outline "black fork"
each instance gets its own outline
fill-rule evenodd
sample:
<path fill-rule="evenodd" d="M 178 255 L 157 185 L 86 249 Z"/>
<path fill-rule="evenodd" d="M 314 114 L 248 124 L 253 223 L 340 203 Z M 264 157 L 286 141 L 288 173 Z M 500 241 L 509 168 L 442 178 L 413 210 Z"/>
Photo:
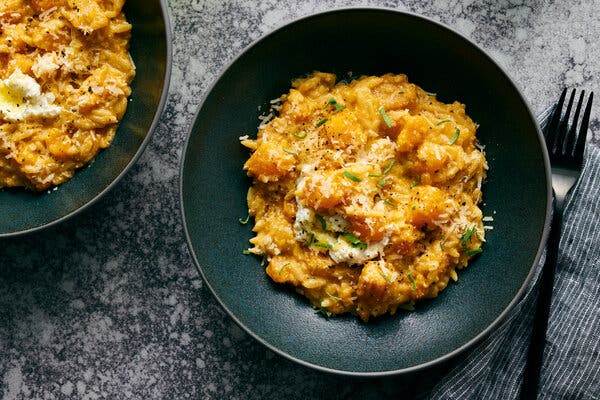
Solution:
<path fill-rule="evenodd" d="M 531 340 L 521 388 L 521 399 L 526 400 L 535 399 L 537 396 L 543 359 L 545 339 L 548 322 L 560 236 L 565 199 L 580 176 L 583 168 L 583 158 L 590 118 L 593 98 L 593 92 L 589 96 L 580 121 L 580 116 L 584 103 L 585 91 L 580 92 L 573 116 L 572 112 L 576 91 L 572 90 L 563 114 L 563 110 L 568 90 L 564 89 L 549 119 L 540 122 L 543 132 L 550 159 L 552 174 L 552 183 L 554 198 L 554 209 L 550 233 L 547 245 L 545 264 L 542 271 Z"/>

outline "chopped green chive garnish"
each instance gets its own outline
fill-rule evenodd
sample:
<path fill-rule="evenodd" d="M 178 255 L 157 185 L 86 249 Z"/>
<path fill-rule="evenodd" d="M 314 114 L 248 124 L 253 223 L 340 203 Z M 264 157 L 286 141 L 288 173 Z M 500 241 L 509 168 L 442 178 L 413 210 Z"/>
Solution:
<path fill-rule="evenodd" d="M 317 214 L 316 213 L 316 217 L 320 223 L 323 230 L 326 230 L 327 226 L 326 220 L 321 215 Z"/>
<path fill-rule="evenodd" d="M 311 233 L 311 234 L 307 243 L 307 246 L 310 247 L 314 241 L 315 237 L 314 233 Z"/>
<path fill-rule="evenodd" d="M 411 189 L 415 187 L 420 184 L 420 177 L 419 177 L 416 179 L 412 182 L 411 181 L 410 187 Z"/>
<path fill-rule="evenodd" d="M 440 242 L 440 249 L 443 251 L 445 251 L 444 244 L 446 240 L 446 237 L 442 236 Z"/>
<path fill-rule="evenodd" d="M 417 289 L 416 284 L 414 279 L 412 275 L 410 273 L 408 275 L 407 273 L 408 280 L 410 281 L 411 287 L 411 289 L 414 293 Z"/>
<path fill-rule="evenodd" d="M 355 236 L 349 233 L 343 233 L 342 236 L 348 240 L 351 244 L 358 243 L 360 243 L 360 240 Z"/>
<path fill-rule="evenodd" d="M 367 244 L 362 242 L 355 236 L 349 233 L 343 233 L 342 236 L 347 240 L 348 240 L 353 247 L 357 247 L 363 250 L 367 248 Z"/>
<path fill-rule="evenodd" d="M 322 119 L 315 124 L 316 127 L 318 127 L 322 125 L 328 121 L 328 118 L 324 118 Z"/>
<path fill-rule="evenodd" d="M 327 104 L 329 105 L 330 104 L 334 106 L 336 110 L 336 111 L 340 111 L 344 109 L 343 108 L 335 99 L 336 98 L 331 98 L 328 102 Z"/>
<path fill-rule="evenodd" d="M 322 307 L 321 307 L 315 312 L 322 315 L 326 317 L 326 318 L 330 318 L 333 314 L 333 313 L 326 309 Z"/>
<path fill-rule="evenodd" d="M 298 156 L 298 153 L 296 151 L 283 147 L 282 150 L 287 153 L 291 154 L 295 156 Z"/>
<path fill-rule="evenodd" d="M 392 160 L 391 160 L 389 164 L 383 172 L 383 175 L 387 175 L 390 171 L 395 162 L 395 159 L 394 159 Z"/>
<path fill-rule="evenodd" d="M 242 254 L 247 255 L 251 254 L 250 250 L 248 249 L 244 249 L 242 252 Z"/>
<path fill-rule="evenodd" d="M 306 138 L 307 134 L 307 132 L 305 132 L 302 134 L 299 133 L 299 131 L 296 131 L 292 134 L 297 138 L 302 139 Z"/>
<path fill-rule="evenodd" d="M 477 248 L 477 249 L 468 250 L 466 251 L 466 255 L 469 256 L 475 255 L 483 252 L 481 248 Z"/>
<path fill-rule="evenodd" d="M 383 178 L 375 185 L 379 188 L 380 188 L 385 184 L 386 180 L 387 179 Z"/>
<path fill-rule="evenodd" d="M 332 312 L 322 307 L 322 296 L 320 296 L 319 303 L 319 307 L 315 312 L 318 314 L 320 314 L 327 318 L 330 318 L 333 314 Z"/>
<path fill-rule="evenodd" d="M 447 122 L 451 122 L 451 120 L 449 119 L 446 119 L 442 120 L 435 124 L 437 125 L 434 126 L 438 126 Z"/>
<path fill-rule="evenodd" d="M 319 242 L 315 242 L 314 245 L 320 247 L 330 249 L 334 248 L 332 247 L 334 246 L 328 243 L 322 242 L 317 241 Z"/>
<path fill-rule="evenodd" d="M 386 199 L 382 199 L 382 201 L 386 204 L 390 206 L 395 206 L 395 204 L 392 200 Z"/>
<path fill-rule="evenodd" d="M 390 278 L 385 274 L 381 271 L 380 270 L 380 274 L 384 279 L 385 281 L 386 279 L 386 282 L 390 283 L 392 282 Z"/>
<path fill-rule="evenodd" d="M 325 293 L 326 295 L 334 300 L 339 301 L 341 300 L 341 298 L 333 295 L 328 292 L 327 289 L 325 289 Z"/>
<path fill-rule="evenodd" d="M 387 175 L 390 171 L 395 162 L 395 160 L 391 160 L 390 162 L 383 172 L 384 173 L 379 174 L 369 173 L 368 176 L 371 177 L 381 177 Z"/>
<path fill-rule="evenodd" d="M 388 128 L 391 128 L 393 125 L 392 121 L 390 119 L 386 113 L 384 107 L 382 106 L 378 109 L 382 117 Z"/>
<path fill-rule="evenodd" d="M 363 180 L 361 179 L 352 173 L 348 171 L 343 171 L 344 176 L 351 180 L 355 182 L 360 182 Z"/>
<path fill-rule="evenodd" d="M 460 131 L 457 127 L 454 135 L 451 139 L 448 144 L 451 145 L 455 143 L 459 136 L 460 132 Z"/>
<path fill-rule="evenodd" d="M 248 215 L 245 219 L 239 218 L 239 223 L 244 225 L 248 223 L 249 221 L 250 216 Z"/>
<path fill-rule="evenodd" d="M 282 274 L 281 273 L 285 267 L 287 267 L 290 263 L 291 262 L 286 262 L 288 263 L 285 263 L 281 266 L 280 267 L 278 270 L 278 274 Z"/>
<path fill-rule="evenodd" d="M 461 245 L 464 250 L 465 250 L 465 255 L 470 256 L 481 253 L 482 249 L 481 248 L 475 249 L 468 249 L 467 244 L 471 239 L 473 235 L 473 234 L 477 235 L 476 228 L 474 224 L 472 227 L 468 228 L 465 232 L 461 237 Z"/>
<path fill-rule="evenodd" d="M 470 241 L 470 240 L 472 236 L 475 231 L 475 226 L 472 226 L 465 231 L 461 237 L 461 245 L 465 251 L 466 249 L 467 251 L 467 242 Z"/>

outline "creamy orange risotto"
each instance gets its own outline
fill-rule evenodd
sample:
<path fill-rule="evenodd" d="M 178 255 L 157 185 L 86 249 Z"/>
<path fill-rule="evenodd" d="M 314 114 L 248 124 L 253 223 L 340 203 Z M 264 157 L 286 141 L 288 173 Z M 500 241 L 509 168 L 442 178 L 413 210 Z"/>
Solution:
<path fill-rule="evenodd" d="M 127 50 L 131 28 L 122 11 L 124 0 L 3 0 L 0 4 L 0 188 L 20 186 L 35 190 L 43 190 L 62 183 L 72 177 L 75 170 L 91 162 L 97 153 L 110 145 L 118 124 L 125 112 L 130 91 L 129 85 L 135 74 L 134 66 Z"/>
<path fill-rule="evenodd" d="M 447 285 L 450 279 L 457 281 L 456 270 L 466 266 L 470 258 L 481 252 L 484 233 L 481 211 L 478 206 L 482 198 L 481 186 L 487 167 L 484 155 L 476 145 L 476 125 L 465 113 L 465 107 L 462 103 L 443 104 L 434 95 L 409 82 L 405 75 L 370 76 L 336 84 L 336 76 L 318 72 L 293 82 L 291 91 L 274 104 L 277 116 L 261 124 L 256 141 L 242 136 L 242 143 L 253 152 L 243 167 L 254 182 L 247 195 L 250 216 L 255 219 L 251 253 L 264 256 L 268 264 L 265 270 L 273 281 L 294 286 L 323 314 L 355 313 L 363 320 L 388 313 L 393 315 L 398 308 L 411 309 L 417 299 L 436 297 Z"/>

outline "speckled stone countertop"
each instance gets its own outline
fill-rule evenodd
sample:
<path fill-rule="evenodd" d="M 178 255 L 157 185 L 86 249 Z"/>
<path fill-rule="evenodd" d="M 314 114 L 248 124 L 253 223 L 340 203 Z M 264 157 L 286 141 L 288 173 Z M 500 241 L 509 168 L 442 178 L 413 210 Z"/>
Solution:
<path fill-rule="evenodd" d="M 537 113 L 553 101 L 564 86 L 598 90 L 600 86 L 600 33 L 599 0 L 578 1 L 468 0 L 426 2 L 305 0 L 289 3 L 279 0 L 254 1 L 168 0 L 173 34 L 174 60 L 171 86 L 165 111 L 151 141 L 136 165 L 109 194 L 87 211 L 58 226 L 28 236 L 0 241 L 0 394 L 3 400 L 72 398 L 149 399 L 289 399 L 322 398 L 330 400 L 356 398 L 377 399 L 389 396 L 408 398 L 427 391 L 447 366 L 401 378 L 355 379 L 324 374 L 297 365 L 269 351 L 242 331 L 222 310 L 200 278 L 187 247 L 180 218 L 178 195 L 178 168 L 188 127 L 206 89 L 229 61 L 253 40 L 286 22 L 318 10 L 354 5 L 376 5 L 419 13 L 453 27 L 483 47 L 509 72 Z M 600 143 L 597 113 L 592 123 L 592 141 Z"/>

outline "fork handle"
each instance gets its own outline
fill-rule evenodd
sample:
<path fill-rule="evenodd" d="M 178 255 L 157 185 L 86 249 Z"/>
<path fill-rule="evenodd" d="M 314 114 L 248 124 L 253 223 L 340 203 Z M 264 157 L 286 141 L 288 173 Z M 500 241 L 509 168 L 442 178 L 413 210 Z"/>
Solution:
<path fill-rule="evenodd" d="M 537 399 L 542 367 L 546 333 L 548 324 L 554 279 L 558 255 L 561 228 L 562 226 L 562 211 L 557 206 L 555 198 L 550 232 L 547 244 L 546 257 L 544 265 L 541 274 L 538 296 L 534 318 L 533 327 L 521 389 L 521 399 L 526 400 Z"/>

